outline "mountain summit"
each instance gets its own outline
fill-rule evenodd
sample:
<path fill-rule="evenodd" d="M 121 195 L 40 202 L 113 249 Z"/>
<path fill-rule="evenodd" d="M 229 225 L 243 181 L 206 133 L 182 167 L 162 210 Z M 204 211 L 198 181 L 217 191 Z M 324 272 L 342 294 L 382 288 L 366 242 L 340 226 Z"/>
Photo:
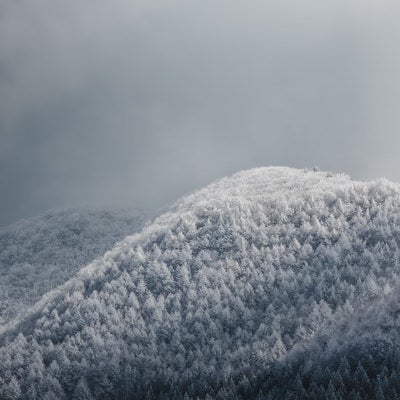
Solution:
<path fill-rule="evenodd" d="M 349 354 L 358 354 L 353 345 L 358 320 L 369 330 L 379 330 L 380 337 L 385 337 L 385 355 L 395 342 L 394 328 L 386 338 L 382 325 L 385 318 L 368 319 L 364 315 L 380 315 L 378 304 L 386 304 L 380 308 L 394 313 L 393 296 L 399 283 L 400 245 L 400 186 L 384 180 L 369 182 L 352 181 L 348 176 L 315 171 L 273 167 L 252 169 L 218 181 L 182 199 L 138 233 L 127 237 L 101 258 L 88 265 L 67 282 L 45 296 L 21 319 L 16 320 L 0 335 L 0 391 L 5 398 L 38 399 L 94 399 L 265 398 L 324 398 L 330 390 L 344 397 L 350 392 L 333 356 L 319 357 L 312 349 L 333 354 L 337 347 L 341 352 L 342 368 L 349 377 L 363 375 L 358 365 L 362 357 L 352 359 Z M 335 379 L 305 375 L 321 366 L 334 368 Z M 387 394 L 371 368 L 365 387 Z M 331 338 L 340 337 L 341 332 L 346 332 L 346 346 Z M 370 336 L 366 335 L 356 346 L 363 346 Z M 311 365 L 304 365 L 305 354 L 309 354 Z M 368 367 L 361 363 L 364 373 Z"/>

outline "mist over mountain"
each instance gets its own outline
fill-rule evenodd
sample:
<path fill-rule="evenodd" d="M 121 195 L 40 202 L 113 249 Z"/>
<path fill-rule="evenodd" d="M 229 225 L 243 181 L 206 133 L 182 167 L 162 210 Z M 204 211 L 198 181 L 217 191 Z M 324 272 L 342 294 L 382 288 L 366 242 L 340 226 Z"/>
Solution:
<path fill-rule="evenodd" d="M 264 377 L 257 383 L 261 393 L 268 393 L 271 398 L 308 398 L 317 399 L 322 398 L 377 399 L 398 399 L 400 391 L 400 293 L 398 285 L 390 295 L 382 295 L 380 299 L 375 301 L 364 310 L 356 312 L 346 319 L 340 319 L 308 342 L 300 343 L 290 352 L 269 368 Z"/>
<path fill-rule="evenodd" d="M 0 229 L 0 325 L 4 324 L 33 304 L 44 294 L 65 282 L 87 263 L 102 255 L 114 245 L 118 240 L 140 229 L 151 215 L 150 211 L 135 209 L 103 209 L 71 208 L 51 210 L 37 217 L 23 220 L 5 228 Z"/>
<path fill-rule="evenodd" d="M 273 167 L 248 170 L 218 181 L 180 200 L 137 233 L 126 237 L 100 258 L 84 267 L 66 282 L 47 294 L 22 317 L 14 319 L 0 334 L 0 394 L 7 399 L 250 399 L 397 398 L 400 373 L 398 286 L 400 282 L 400 185 L 386 181 L 358 182 L 345 175 L 306 170 Z"/>

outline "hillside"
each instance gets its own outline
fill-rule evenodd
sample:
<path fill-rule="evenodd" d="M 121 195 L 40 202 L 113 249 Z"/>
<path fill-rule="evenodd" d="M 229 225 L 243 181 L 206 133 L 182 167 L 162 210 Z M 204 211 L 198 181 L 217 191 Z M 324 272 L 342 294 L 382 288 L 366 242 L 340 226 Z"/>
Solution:
<path fill-rule="evenodd" d="M 285 168 L 260 168 L 239 173 L 216 182 L 182 199 L 138 233 L 127 237 L 102 257 L 81 270 L 67 282 L 46 295 L 22 319 L 17 319 L 1 334 L 0 365 L 0 393 L 7 398 L 38 399 L 94 399 L 264 398 L 360 398 L 361 394 L 349 385 L 366 372 L 371 373 L 363 386 L 375 389 L 370 398 L 391 398 L 396 388 L 389 381 L 390 375 L 399 373 L 397 354 L 397 288 L 399 284 L 400 236 L 400 186 L 387 181 L 357 182 L 344 175 Z M 322 364 L 326 369 L 322 378 L 316 375 Z M 387 370 L 377 373 L 374 364 L 383 367 L 383 361 Z M 348 375 L 348 382 L 341 385 L 339 380 Z M 385 345 L 376 347 L 383 337 Z M 336 357 L 342 361 L 340 369 Z"/>
<path fill-rule="evenodd" d="M 256 385 L 261 392 L 267 393 L 273 398 L 281 399 L 294 398 L 328 399 L 332 398 L 355 399 L 399 399 L 400 387 L 400 290 L 398 286 L 388 295 L 384 295 L 378 300 L 360 312 L 354 312 L 348 319 L 336 321 L 329 329 L 324 330 L 311 340 L 304 343 L 300 343 L 291 351 L 274 364 L 260 376 Z"/>
<path fill-rule="evenodd" d="M 121 209 L 93 210 L 83 208 L 52 210 L 40 216 L 20 221 L 10 226 L 0 229 L 0 326 L 14 318 L 33 304 L 44 294 L 68 280 L 81 268 L 94 259 L 102 255 L 116 243 L 127 235 L 141 229 L 150 216 L 148 211 L 133 209 Z"/>

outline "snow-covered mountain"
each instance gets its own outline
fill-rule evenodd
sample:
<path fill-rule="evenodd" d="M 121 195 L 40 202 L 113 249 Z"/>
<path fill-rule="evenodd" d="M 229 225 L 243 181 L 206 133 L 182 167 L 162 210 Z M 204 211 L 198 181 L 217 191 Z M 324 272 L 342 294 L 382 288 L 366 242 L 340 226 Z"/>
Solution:
<path fill-rule="evenodd" d="M 38 300 L 44 294 L 63 283 L 73 276 L 78 270 L 97 257 L 101 256 L 117 242 L 126 236 L 142 228 L 151 212 L 137 209 L 95 209 L 76 208 L 52 210 L 40 216 L 24 220 L 7 227 L 0 229 L 0 325 L 14 318 Z"/>
<path fill-rule="evenodd" d="M 400 186 L 387 181 L 357 182 L 344 175 L 285 168 L 260 168 L 239 173 L 216 182 L 182 199 L 138 233 L 127 237 L 102 257 L 81 270 L 67 282 L 46 295 L 21 318 L 15 320 L 0 334 L 0 392 L 6 398 L 39 399 L 96 399 L 263 398 L 278 399 L 313 398 L 392 398 L 398 388 L 390 383 L 400 376 L 397 326 L 400 313 L 396 295 L 400 281 Z"/>

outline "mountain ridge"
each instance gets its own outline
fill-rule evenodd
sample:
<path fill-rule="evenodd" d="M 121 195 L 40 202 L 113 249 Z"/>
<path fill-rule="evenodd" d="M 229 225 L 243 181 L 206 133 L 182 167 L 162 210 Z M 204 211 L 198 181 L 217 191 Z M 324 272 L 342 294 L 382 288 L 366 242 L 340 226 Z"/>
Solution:
<path fill-rule="evenodd" d="M 50 210 L 36 217 L 25 219 L 0 229 L 0 290 L 1 296 L 0 319 L 0 326 L 17 316 L 43 295 L 71 277 L 82 267 L 94 259 L 103 255 L 105 251 L 128 234 L 140 229 L 152 214 L 148 211 L 136 209 L 113 209 L 66 208 Z"/>
<path fill-rule="evenodd" d="M 75 396 L 77 382 L 94 398 L 122 398 L 126 395 L 142 398 L 163 398 L 206 397 L 218 398 L 263 396 L 261 381 L 268 370 L 298 345 L 318 336 L 333 321 L 353 315 L 379 299 L 385 291 L 399 284 L 400 204 L 400 186 L 384 180 L 365 182 L 352 181 L 348 176 L 315 171 L 273 167 L 254 169 L 218 181 L 183 198 L 135 235 L 126 237 L 102 258 L 84 268 L 71 280 L 40 303 L 40 309 L 20 324 L 4 331 L 0 358 L 9 366 L 2 376 L 4 392 L 18 384 L 23 398 L 29 391 L 60 398 Z M 37 379 L 28 379 L 27 361 L 12 366 L 11 354 L 23 353 L 26 361 L 38 356 L 35 351 L 41 355 L 40 372 L 52 385 Z"/>

